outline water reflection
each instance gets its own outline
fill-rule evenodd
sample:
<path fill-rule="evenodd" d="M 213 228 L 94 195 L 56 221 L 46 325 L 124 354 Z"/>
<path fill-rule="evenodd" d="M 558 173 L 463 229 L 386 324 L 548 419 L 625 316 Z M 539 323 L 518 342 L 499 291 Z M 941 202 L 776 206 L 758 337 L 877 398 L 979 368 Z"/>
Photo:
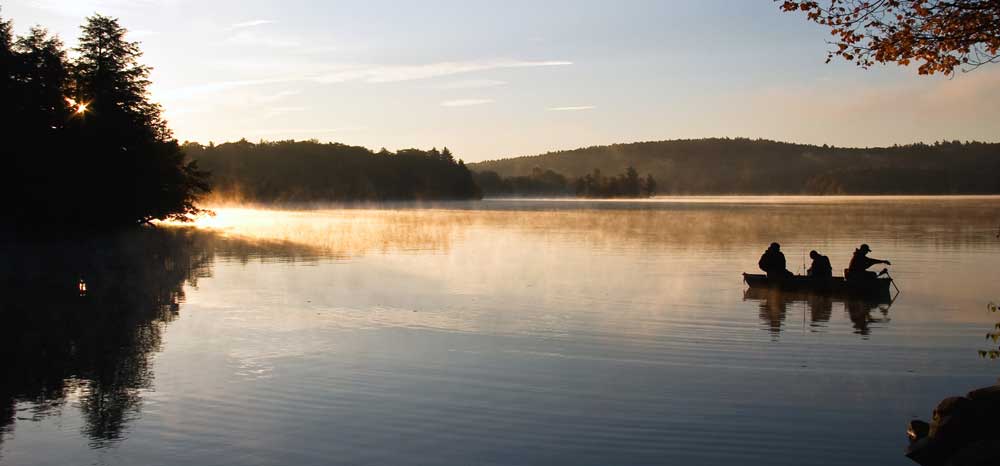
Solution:
<path fill-rule="evenodd" d="M 875 201 L 838 206 L 820 203 L 722 205 L 642 202 L 491 202 L 420 209 L 338 209 L 307 211 L 221 211 L 209 230 L 161 228 L 108 238 L 52 244 L 0 246 L 0 350 L 8 368 L 0 384 L 0 430 L 19 430 L 1 438 L 8 463 L 69 463 L 316 464 L 400 464 L 424 457 L 437 464 L 467 464 L 478 457 L 509 464 L 655 464 L 665 457 L 692 464 L 826 464 L 889 463 L 897 457 L 901 421 L 954 388 L 956 378 L 996 377 L 969 353 L 969 334 L 981 339 L 983 297 L 991 297 L 1000 248 L 994 239 L 995 219 L 981 201 Z M 762 246 L 776 239 L 789 246 L 789 267 L 798 269 L 797 250 L 830 250 L 835 269 L 844 267 L 860 237 L 886 253 L 905 292 L 890 312 L 878 304 L 804 295 L 745 295 L 739 272 L 753 271 Z"/>
<path fill-rule="evenodd" d="M 775 337 L 779 335 L 785 323 L 790 305 L 803 304 L 809 316 L 809 326 L 811 331 L 821 331 L 831 319 L 835 302 L 842 309 L 851 322 L 855 333 L 866 337 L 870 335 L 873 327 L 889 323 L 889 309 L 892 303 L 892 299 L 855 299 L 803 292 L 791 292 L 769 289 L 751 288 L 744 291 L 744 300 L 755 302 L 759 305 L 759 315 L 763 326 Z"/>
<path fill-rule="evenodd" d="M 215 208 L 216 215 L 201 217 L 196 226 L 215 232 L 221 237 L 240 240 L 233 247 L 252 247 L 272 258 L 285 258 L 289 251 L 263 250 L 257 247 L 263 242 L 293 245 L 311 249 L 311 253 L 333 258 L 345 258 L 362 256 L 369 253 L 379 253 L 421 250 L 447 251 L 455 239 L 478 217 L 469 211 L 402 209 L 339 209 L 283 210 L 240 208 Z"/>
<path fill-rule="evenodd" d="M 308 245 L 332 257 L 358 256 L 366 253 L 417 250 L 446 251 L 471 234 L 513 229 L 547 236 L 555 232 L 584 238 L 592 247 L 639 246 L 665 246 L 672 249 L 727 250 L 753 242 L 756 248 L 776 240 L 789 247 L 789 269 L 799 267 L 799 258 L 790 256 L 800 249 L 804 252 L 821 246 L 829 253 L 835 271 L 845 268 L 855 246 L 863 240 L 874 242 L 880 238 L 905 239 L 907 243 L 935 247 L 993 247 L 997 198 L 936 198 L 930 201 L 913 198 L 833 198 L 815 197 L 761 198 L 751 202 L 741 198 L 689 198 L 681 197 L 644 202 L 573 201 L 557 200 L 496 200 L 479 203 L 459 202 L 432 204 L 420 209 L 391 206 L 383 208 L 317 208 L 306 210 L 279 210 L 244 208 L 213 208 L 219 215 L 200 219 L 198 225 L 230 236 L 256 240 L 271 240 Z M 831 232 L 849 233 L 850 241 L 837 249 L 815 241 L 831 238 Z M 760 254 L 754 248 L 753 263 Z"/>
<path fill-rule="evenodd" d="M 5 431 L 10 431 L 15 418 L 39 419 L 58 414 L 68 403 L 79 408 L 84 422 L 83 433 L 96 448 L 121 440 L 129 422 L 139 416 L 143 391 L 152 387 L 153 375 L 150 356 L 161 348 L 164 327 L 177 317 L 184 295 L 184 284 L 196 287 L 199 278 L 210 276 L 213 257 L 218 253 L 245 262 L 262 250 L 291 259 L 309 257 L 310 251 L 306 246 L 275 242 L 257 242 L 221 237 L 214 233 L 187 228 L 159 228 L 124 233 L 106 237 L 38 243 L 6 243 L 0 250 L 4 259 L 0 265 L 0 346 L 5 368 L 0 390 L 0 442 Z M 30 402 L 29 411 L 17 412 L 18 402 Z"/>

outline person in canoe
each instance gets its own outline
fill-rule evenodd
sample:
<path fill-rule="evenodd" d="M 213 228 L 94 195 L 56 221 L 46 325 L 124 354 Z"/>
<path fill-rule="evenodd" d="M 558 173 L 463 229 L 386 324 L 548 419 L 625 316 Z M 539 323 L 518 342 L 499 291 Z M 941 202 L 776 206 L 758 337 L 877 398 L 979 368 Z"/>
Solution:
<path fill-rule="evenodd" d="M 809 252 L 809 257 L 812 259 L 812 263 L 806 274 L 815 279 L 828 280 L 832 278 L 832 266 L 828 257 L 820 254 L 817 251 L 813 250 Z"/>
<path fill-rule="evenodd" d="M 855 250 L 846 273 L 847 280 L 858 279 L 874 279 L 883 274 L 887 273 L 887 269 L 877 274 L 866 270 L 871 266 L 879 264 L 891 265 L 891 261 L 871 258 L 866 256 L 871 250 L 867 244 L 862 244 L 859 248 Z"/>
<path fill-rule="evenodd" d="M 780 250 L 780 245 L 775 242 L 770 244 L 769 248 L 762 255 L 758 263 L 759 268 L 764 271 L 769 279 L 777 278 L 779 279 L 790 278 L 794 274 L 786 269 L 786 260 L 784 255 Z"/>

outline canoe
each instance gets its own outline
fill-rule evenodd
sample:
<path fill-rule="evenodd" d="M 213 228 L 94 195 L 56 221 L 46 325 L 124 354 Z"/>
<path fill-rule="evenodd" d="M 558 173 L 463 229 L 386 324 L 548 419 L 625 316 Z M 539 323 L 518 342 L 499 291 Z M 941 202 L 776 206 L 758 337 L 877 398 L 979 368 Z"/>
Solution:
<path fill-rule="evenodd" d="M 846 280 L 842 277 L 833 277 L 829 279 L 816 279 L 812 277 L 797 275 L 783 279 L 773 280 L 762 274 L 753 274 L 743 273 L 744 282 L 752 289 L 756 288 L 765 289 L 776 289 L 784 291 L 804 292 L 844 296 L 873 298 L 889 296 L 892 279 L 887 277 L 879 277 L 874 279 Z"/>

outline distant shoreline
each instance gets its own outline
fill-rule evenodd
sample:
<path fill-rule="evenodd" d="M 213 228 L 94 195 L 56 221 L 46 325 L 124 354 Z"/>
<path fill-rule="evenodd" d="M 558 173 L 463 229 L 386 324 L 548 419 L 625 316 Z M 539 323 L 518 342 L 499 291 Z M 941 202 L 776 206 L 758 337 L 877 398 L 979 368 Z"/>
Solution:
<path fill-rule="evenodd" d="M 446 208 L 503 202 L 518 203 L 552 203 L 607 204 L 785 204 L 793 205 L 824 204 L 847 204 L 866 201 L 873 202 L 952 201 L 996 201 L 1000 208 L 1000 194 L 996 195 L 692 195 L 658 196 L 650 198 L 588 198 L 566 197 L 487 197 L 480 200 L 428 200 L 295 202 L 209 202 L 199 206 L 206 209 L 253 209 L 302 211 L 335 209 L 354 210 L 382 210 L 423 208 L 427 209 Z"/>
<path fill-rule="evenodd" d="M 763 201 L 770 200 L 791 201 L 795 200 L 808 201 L 822 200 L 829 201 L 855 201 L 868 199 L 891 200 L 947 200 L 951 199 L 958 200 L 994 199 L 1000 201 L 1000 194 L 915 194 L 911 195 L 891 194 L 865 194 L 819 195 L 779 194 L 770 195 L 748 194 L 729 194 L 723 195 L 701 194 L 659 195 L 647 198 L 589 198 L 568 196 L 564 197 L 484 197 L 482 201 L 559 201 L 582 202 L 594 201 L 627 202 L 707 202 L 745 200 L 758 200 Z"/>

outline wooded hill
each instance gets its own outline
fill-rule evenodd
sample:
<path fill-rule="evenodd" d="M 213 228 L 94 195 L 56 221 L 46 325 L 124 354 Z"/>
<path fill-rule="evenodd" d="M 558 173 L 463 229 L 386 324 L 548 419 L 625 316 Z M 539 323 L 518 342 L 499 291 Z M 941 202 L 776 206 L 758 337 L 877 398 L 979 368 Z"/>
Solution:
<path fill-rule="evenodd" d="M 658 194 L 1000 194 L 1000 143 L 944 142 L 875 148 L 844 148 L 786 143 L 767 140 L 712 138 L 705 139 L 660 141 L 598 146 L 469 164 L 469 168 L 480 173 L 493 171 L 504 177 L 530 175 L 538 170 L 551 170 L 567 177 L 582 177 L 596 169 L 606 173 L 619 173 L 631 166 L 641 173 L 649 173 L 657 180 Z"/>
<path fill-rule="evenodd" d="M 183 147 L 186 155 L 212 174 L 213 194 L 225 199 L 259 202 L 369 201 L 479 199 L 481 194 L 464 162 L 455 159 L 446 147 L 443 151 L 408 149 L 391 152 L 384 149 L 376 153 L 364 147 L 312 141 L 285 141 L 253 143 L 243 140 L 237 142 L 206 146 L 187 142 Z"/>

